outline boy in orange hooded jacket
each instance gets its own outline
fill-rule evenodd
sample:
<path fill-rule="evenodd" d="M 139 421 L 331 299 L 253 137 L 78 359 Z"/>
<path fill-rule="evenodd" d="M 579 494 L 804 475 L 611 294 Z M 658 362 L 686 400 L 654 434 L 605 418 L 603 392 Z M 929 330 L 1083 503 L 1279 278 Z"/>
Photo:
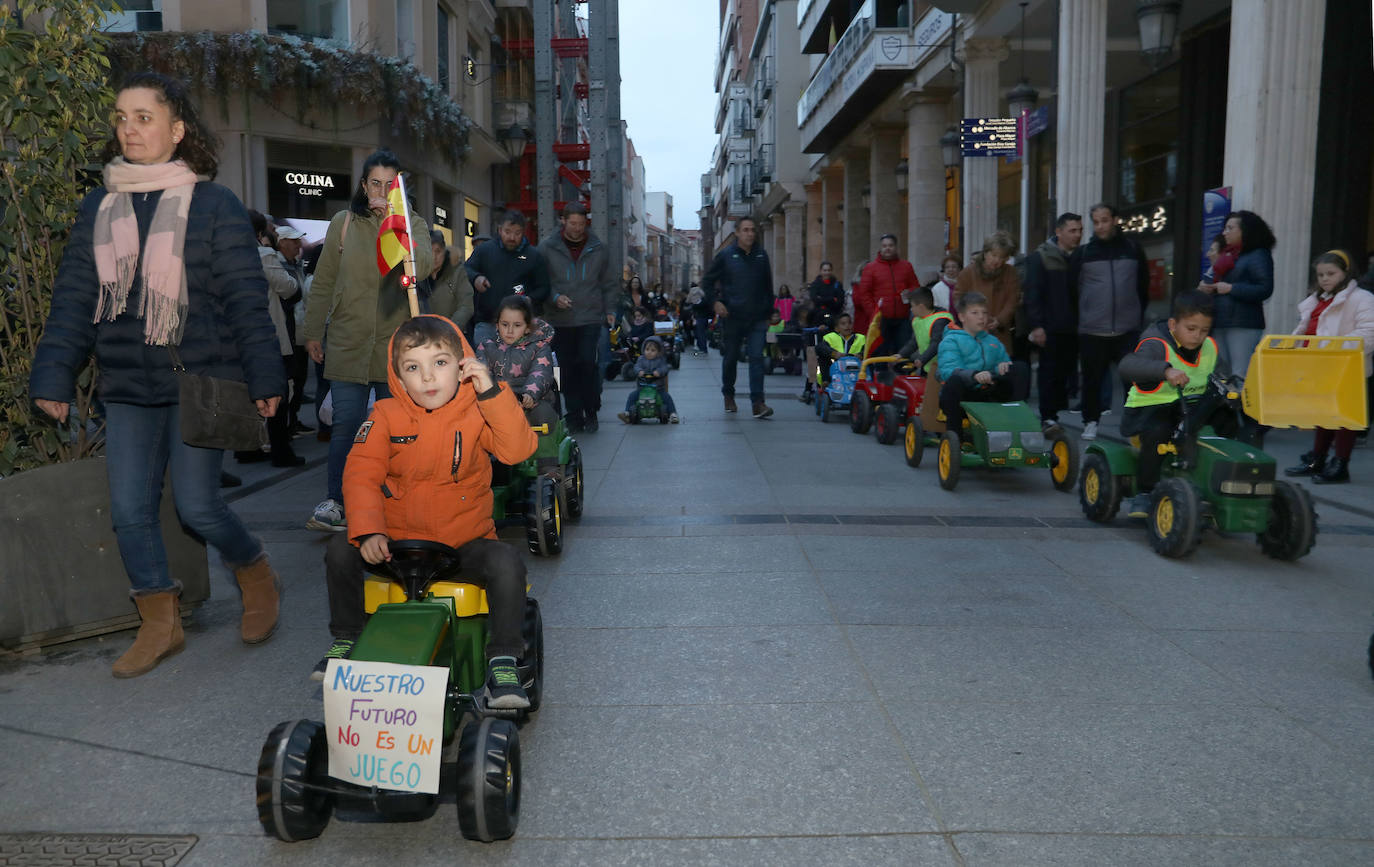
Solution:
<path fill-rule="evenodd" d="M 520 685 L 516 662 L 523 648 L 521 632 L 526 571 L 518 551 L 495 536 L 489 454 L 506 465 L 521 462 L 534 453 L 538 441 L 513 393 L 478 360 L 452 321 L 430 314 L 404 322 L 391 338 L 388 382 L 394 397 L 377 401 L 370 416 L 358 430 L 345 468 L 343 486 L 348 523 L 347 534 L 334 536 L 325 557 L 334 644 L 311 676 L 321 679 L 329 658 L 345 658 L 366 622 L 363 606 L 363 561 L 374 565 L 390 559 L 390 539 L 421 539 L 441 542 L 458 550 L 460 572 L 486 588 L 489 611 L 488 672 L 489 706 L 500 708 L 527 708 L 528 699 Z"/>

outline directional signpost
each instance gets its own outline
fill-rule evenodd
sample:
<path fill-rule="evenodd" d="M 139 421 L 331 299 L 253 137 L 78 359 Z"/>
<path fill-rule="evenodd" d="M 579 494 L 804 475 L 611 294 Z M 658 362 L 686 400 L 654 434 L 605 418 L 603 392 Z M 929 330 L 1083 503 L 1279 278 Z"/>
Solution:
<path fill-rule="evenodd" d="M 961 122 L 961 143 L 963 157 L 1015 157 L 1019 155 L 1018 138 L 1018 118 L 963 118 Z"/>

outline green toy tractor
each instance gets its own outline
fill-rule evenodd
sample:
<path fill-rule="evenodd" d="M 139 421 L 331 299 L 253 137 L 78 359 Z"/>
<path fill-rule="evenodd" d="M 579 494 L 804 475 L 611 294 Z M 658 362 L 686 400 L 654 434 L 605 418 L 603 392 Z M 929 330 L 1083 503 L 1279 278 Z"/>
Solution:
<path fill-rule="evenodd" d="M 965 414 L 963 441 L 955 430 L 946 430 L 940 437 L 937 448 L 937 473 L 940 486 L 946 490 L 955 490 L 963 468 L 1043 467 L 1049 469 L 1053 486 L 1060 491 L 1071 491 L 1077 478 L 1079 452 L 1070 434 L 1057 427 L 1044 432 L 1038 418 L 1026 403 L 962 402 L 961 406 Z M 920 462 L 919 452 L 924 449 L 924 439 L 917 430 L 907 442 L 908 463 L 916 467 Z M 917 452 L 913 463 L 912 450 Z"/>
<path fill-rule="evenodd" d="M 1306 555 L 1314 545 L 1318 527 L 1312 501 L 1305 488 L 1277 479 L 1275 459 L 1250 442 L 1222 437 L 1202 422 L 1223 406 L 1241 412 L 1241 383 L 1239 377 L 1226 378 L 1213 374 L 1203 394 L 1186 402 L 1183 418 L 1170 441 L 1158 446 L 1163 462 L 1160 480 L 1151 493 L 1146 521 L 1150 542 L 1156 553 L 1173 558 L 1188 556 L 1200 543 L 1202 530 L 1209 527 L 1227 533 L 1254 533 L 1264 554 L 1288 562 Z M 1086 448 L 1078 493 L 1085 517 L 1100 523 L 1112 521 L 1123 498 L 1135 495 L 1139 442 L 1128 445 L 1098 440 Z"/>
<path fill-rule="evenodd" d="M 532 428 L 540 435 L 538 447 L 532 456 L 518 464 L 507 467 L 493 462 L 493 518 L 498 528 L 524 525 L 529 552 L 539 556 L 552 556 L 561 553 L 563 545 L 564 518 L 579 519 L 583 511 L 584 499 L 583 463 L 579 444 L 567 433 L 562 417 L 553 422 L 539 425 Z M 558 470 L 556 474 L 549 471 L 556 463 Z"/>

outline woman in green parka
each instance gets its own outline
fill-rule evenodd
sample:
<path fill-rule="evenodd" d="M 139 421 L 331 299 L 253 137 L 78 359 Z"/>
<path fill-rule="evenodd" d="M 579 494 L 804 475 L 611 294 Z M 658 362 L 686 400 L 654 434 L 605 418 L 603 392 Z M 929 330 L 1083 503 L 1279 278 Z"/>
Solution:
<path fill-rule="evenodd" d="M 377 150 L 363 162 L 360 182 L 348 210 L 335 214 L 326 233 L 307 306 L 304 334 L 307 352 L 316 363 L 323 364 L 333 403 L 333 429 L 328 460 L 328 495 L 316 508 L 306 527 L 329 532 L 346 531 L 341 478 L 355 432 L 367 417 L 369 392 L 375 389 L 378 400 L 387 396 L 388 342 L 395 329 L 410 317 L 407 293 L 401 284 L 402 265 L 381 276 L 377 264 L 377 239 L 382 220 L 387 216 L 387 190 L 401 170 L 400 161 L 388 150 Z M 428 226 L 411 212 L 410 227 L 416 275 L 428 274 L 433 266 Z"/>

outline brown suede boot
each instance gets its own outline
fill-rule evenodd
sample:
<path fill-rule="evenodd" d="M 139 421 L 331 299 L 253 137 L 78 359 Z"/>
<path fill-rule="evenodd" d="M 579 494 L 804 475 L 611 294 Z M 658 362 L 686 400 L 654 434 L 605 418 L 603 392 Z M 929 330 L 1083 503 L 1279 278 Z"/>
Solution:
<path fill-rule="evenodd" d="M 180 618 L 177 594 L 169 591 L 134 598 L 142 620 L 134 645 L 112 666 L 112 675 L 117 678 L 130 678 L 142 675 L 152 670 L 163 660 L 181 651 L 184 647 L 184 635 Z"/>
<path fill-rule="evenodd" d="M 252 563 L 235 570 L 235 576 L 242 591 L 243 613 L 241 623 L 241 637 L 246 644 L 262 643 L 272 636 L 277 626 L 279 600 L 278 579 L 265 554 Z"/>

